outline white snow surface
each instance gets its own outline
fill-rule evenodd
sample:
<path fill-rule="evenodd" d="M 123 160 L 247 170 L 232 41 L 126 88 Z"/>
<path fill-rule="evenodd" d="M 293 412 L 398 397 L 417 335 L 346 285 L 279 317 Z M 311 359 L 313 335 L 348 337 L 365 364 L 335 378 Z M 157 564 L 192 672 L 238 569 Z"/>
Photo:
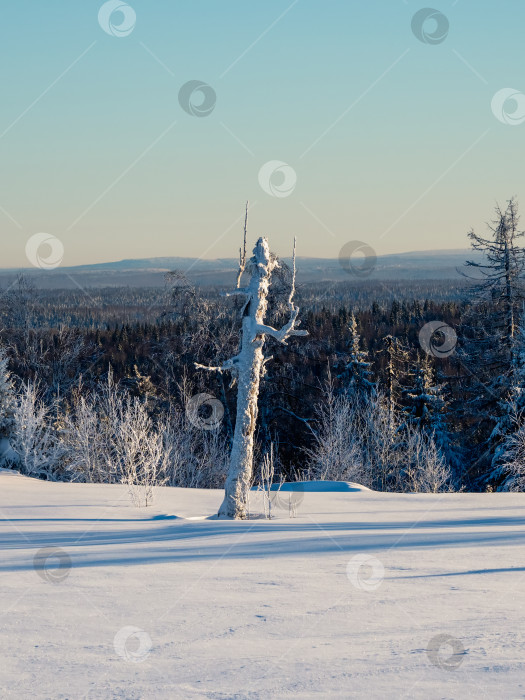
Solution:
<path fill-rule="evenodd" d="M 0 698 L 52 699 L 229 698 L 525 698 L 525 495 L 508 493 L 415 495 L 378 493 L 333 485 L 331 491 L 306 488 L 294 519 L 277 501 L 272 522 L 254 516 L 263 512 L 262 494 L 251 493 L 252 521 L 209 520 L 222 501 L 223 492 L 171 488 L 157 489 L 155 505 L 145 510 L 132 507 L 126 487 L 42 482 L 4 471 L 0 473 Z M 57 549 L 65 569 L 41 566 L 47 553 Z M 442 634 L 454 638 L 437 655 L 426 652 Z"/>
<path fill-rule="evenodd" d="M 341 492 L 370 491 L 367 487 L 353 482 L 312 480 L 307 482 L 286 482 L 281 485 L 277 483 L 272 484 L 272 490 L 276 491 L 304 493 L 307 492 Z"/>

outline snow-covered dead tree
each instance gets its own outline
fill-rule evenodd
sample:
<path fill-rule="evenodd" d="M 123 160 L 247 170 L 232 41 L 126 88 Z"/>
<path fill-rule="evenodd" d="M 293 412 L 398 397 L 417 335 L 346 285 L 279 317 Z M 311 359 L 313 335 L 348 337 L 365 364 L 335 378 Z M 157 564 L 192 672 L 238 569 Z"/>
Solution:
<path fill-rule="evenodd" d="M 237 408 L 235 429 L 228 474 L 225 487 L 225 497 L 218 514 L 221 518 L 245 519 L 247 515 L 248 496 L 252 478 L 253 466 L 254 435 L 257 422 L 259 386 L 265 364 L 270 358 L 265 358 L 263 350 L 267 335 L 285 345 L 288 338 L 295 335 L 307 335 L 306 331 L 296 329 L 299 309 L 294 305 L 295 281 L 295 241 L 293 257 L 293 277 L 288 301 L 289 321 L 279 330 L 264 324 L 272 272 L 280 263 L 270 253 L 267 238 L 260 237 L 256 243 L 250 263 L 251 278 L 247 287 L 240 288 L 242 276 L 246 266 L 246 228 L 245 224 L 244 250 L 240 254 L 240 262 L 236 289 L 226 296 L 241 295 L 245 300 L 242 313 L 241 347 L 237 355 L 227 361 L 220 367 L 198 367 L 218 372 L 233 371 L 238 383 Z"/>

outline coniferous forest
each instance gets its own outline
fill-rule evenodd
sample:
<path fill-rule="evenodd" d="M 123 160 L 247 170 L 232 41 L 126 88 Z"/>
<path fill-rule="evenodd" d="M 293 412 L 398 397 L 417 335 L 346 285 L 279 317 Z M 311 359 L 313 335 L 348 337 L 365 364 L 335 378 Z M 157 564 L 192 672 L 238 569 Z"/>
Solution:
<path fill-rule="evenodd" d="M 296 285 L 293 272 L 282 262 L 275 268 L 268 298 L 267 318 L 273 327 L 286 323 L 290 285 L 294 285 L 300 326 L 308 336 L 272 344 L 262 368 L 254 449 L 254 483 L 260 482 L 262 465 L 271 453 L 276 475 L 283 480 L 330 479 L 355 481 L 381 491 L 522 490 L 525 483 L 525 324 L 522 274 L 525 260 L 516 201 L 510 200 L 483 234 L 469 233 L 476 261 L 466 260 L 456 279 L 399 283 L 349 279 L 347 283 Z M 222 288 L 193 286 L 182 271 L 168 273 L 164 290 L 140 289 L 41 290 L 23 274 L 1 294 L 0 425 L 4 463 L 42 479 L 219 487 L 224 483 L 234 433 L 237 390 L 235 374 L 202 371 L 205 366 L 219 366 L 238 351 L 243 298 L 225 295 Z"/>

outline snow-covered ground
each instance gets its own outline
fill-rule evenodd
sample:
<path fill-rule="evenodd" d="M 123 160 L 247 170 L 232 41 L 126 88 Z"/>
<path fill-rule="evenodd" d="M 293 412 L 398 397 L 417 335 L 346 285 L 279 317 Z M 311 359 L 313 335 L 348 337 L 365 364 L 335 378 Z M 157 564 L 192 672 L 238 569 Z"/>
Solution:
<path fill-rule="evenodd" d="M 0 474 L 1 559 L 0 614 L 0 698 L 327 698 L 525 698 L 525 494 L 399 495 L 348 488 L 295 494 L 297 517 L 289 518 L 287 493 L 279 494 L 274 520 L 228 522 L 207 519 L 222 501 L 222 492 L 159 488 L 153 508 L 137 510 L 130 503 L 125 487 L 46 483 L 4 472 Z M 263 512 L 261 494 L 253 493 L 252 514 Z"/>

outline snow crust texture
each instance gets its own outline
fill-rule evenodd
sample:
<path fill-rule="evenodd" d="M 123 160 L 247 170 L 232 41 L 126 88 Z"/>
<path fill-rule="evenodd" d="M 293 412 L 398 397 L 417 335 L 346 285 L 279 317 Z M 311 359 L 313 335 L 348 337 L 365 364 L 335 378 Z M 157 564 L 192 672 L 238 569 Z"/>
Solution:
<path fill-rule="evenodd" d="M 419 495 L 376 493 L 353 484 L 307 485 L 291 519 L 283 495 L 276 501 L 272 522 L 258 517 L 263 511 L 262 494 L 250 493 L 250 521 L 209 520 L 224 496 L 220 491 L 157 489 L 154 506 L 140 511 L 131 505 L 126 487 L 42 482 L 0 471 L 0 622 L 0 697 L 50 699 L 229 698 L 525 698 L 524 580 L 525 495 L 512 493 Z"/>

